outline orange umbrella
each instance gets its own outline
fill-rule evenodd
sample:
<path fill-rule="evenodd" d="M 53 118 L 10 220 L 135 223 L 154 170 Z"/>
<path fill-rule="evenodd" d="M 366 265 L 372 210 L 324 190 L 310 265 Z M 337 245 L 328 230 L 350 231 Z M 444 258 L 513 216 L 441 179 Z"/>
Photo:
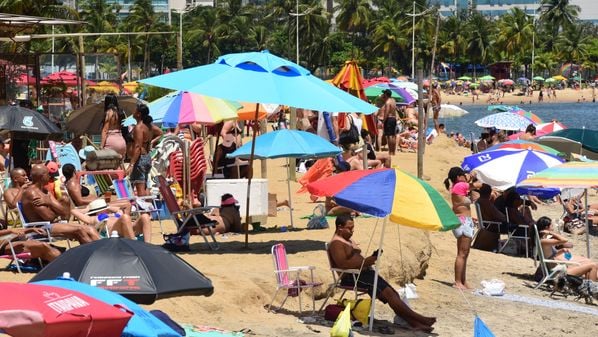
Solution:
<path fill-rule="evenodd" d="M 238 119 L 243 120 L 253 120 L 255 117 L 255 103 L 239 102 L 242 106 L 237 112 L 238 116 Z M 276 104 L 259 104 L 258 116 L 258 120 L 264 119 L 269 114 L 276 112 L 280 106 Z"/>
<path fill-rule="evenodd" d="M 367 102 L 368 100 L 365 94 L 363 84 L 364 80 L 361 71 L 355 60 L 345 61 L 345 64 L 338 74 L 333 78 L 331 83 L 337 87 Z M 371 133 L 375 135 L 376 126 L 373 115 L 373 114 L 369 115 L 362 115 L 363 127 Z M 345 118 L 339 118 L 339 128 L 344 127 Z"/>

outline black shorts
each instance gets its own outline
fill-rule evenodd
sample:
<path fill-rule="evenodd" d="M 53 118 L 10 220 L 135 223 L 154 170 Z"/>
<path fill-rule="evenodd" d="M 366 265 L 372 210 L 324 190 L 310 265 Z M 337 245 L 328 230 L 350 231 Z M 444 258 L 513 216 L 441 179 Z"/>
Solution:
<path fill-rule="evenodd" d="M 373 298 L 373 291 L 375 275 L 375 271 L 370 269 L 366 270 L 363 270 L 359 276 L 357 283 L 357 287 L 360 288 L 367 289 L 368 294 Z M 377 288 L 376 291 L 377 295 L 376 297 L 384 303 L 388 302 L 384 299 L 380 298 L 380 295 L 383 290 L 390 286 L 382 277 L 378 276 Z M 347 286 L 354 287 L 354 280 L 352 274 L 345 274 L 341 280 L 341 286 Z"/>
<path fill-rule="evenodd" d="M 392 117 L 388 117 L 384 122 L 384 133 L 382 133 L 386 136 L 395 136 L 396 134 L 396 130 L 397 122 L 396 118 Z"/>

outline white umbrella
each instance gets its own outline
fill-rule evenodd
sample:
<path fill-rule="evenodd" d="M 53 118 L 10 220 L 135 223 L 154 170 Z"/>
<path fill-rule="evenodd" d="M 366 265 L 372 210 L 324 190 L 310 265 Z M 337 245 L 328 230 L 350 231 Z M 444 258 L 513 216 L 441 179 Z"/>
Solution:
<path fill-rule="evenodd" d="M 464 115 L 470 113 L 458 106 L 449 104 L 441 104 L 441 108 L 439 113 L 439 117 L 441 118 L 450 117 L 460 117 Z"/>

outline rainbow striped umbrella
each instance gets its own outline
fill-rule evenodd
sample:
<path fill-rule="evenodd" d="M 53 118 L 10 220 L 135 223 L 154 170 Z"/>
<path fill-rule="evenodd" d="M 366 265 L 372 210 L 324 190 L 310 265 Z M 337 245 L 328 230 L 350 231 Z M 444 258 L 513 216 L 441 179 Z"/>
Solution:
<path fill-rule="evenodd" d="M 532 112 L 521 109 L 515 109 L 517 110 L 512 110 L 511 112 L 524 117 L 531 121 L 534 124 L 541 124 L 543 123 L 542 119 L 533 113 Z"/>
<path fill-rule="evenodd" d="M 180 91 L 173 96 L 169 104 L 166 105 L 164 115 L 162 122 L 164 126 L 171 127 L 181 124 L 190 124 L 194 123 L 211 124 L 216 124 L 222 121 L 234 119 L 238 118 L 237 111 L 242 106 L 238 103 L 224 99 L 200 95 L 184 91 Z"/>
<path fill-rule="evenodd" d="M 551 147 L 534 142 L 525 140 L 516 139 L 505 142 L 500 143 L 489 148 L 483 152 L 505 149 L 533 150 L 535 151 L 547 153 L 555 155 L 559 155 L 561 152 Z"/>
<path fill-rule="evenodd" d="M 573 161 L 575 162 L 568 162 L 551 167 L 541 171 L 530 177 L 520 182 L 518 186 L 546 187 L 569 188 L 587 188 L 598 187 L 598 161 L 582 162 Z"/>
<path fill-rule="evenodd" d="M 459 220 L 443 197 L 432 187 L 427 183 L 399 169 L 378 169 L 376 170 L 358 170 L 346 172 L 308 184 L 307 188 L 313 195 L 333 197 L 337 204 L 368 214 L 380 217 L 388 216 L 391 221 L 399 224 L 422 229 L 438 231 L 444 231 L 454 229 L 460 225 Z"/>

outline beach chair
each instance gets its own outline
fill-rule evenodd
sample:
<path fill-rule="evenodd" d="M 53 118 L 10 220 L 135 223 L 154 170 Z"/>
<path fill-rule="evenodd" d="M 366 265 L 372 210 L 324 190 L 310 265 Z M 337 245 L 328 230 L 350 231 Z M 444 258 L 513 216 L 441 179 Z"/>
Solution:
<path fill-rule="evenodd" d="M 328 301 L 334 294 L 335 289 L 338 289 L 342 291 L 339 301 L 342 301 L 347 291 L 352 291 L 354 294 L 354 299 L 356 302 L 359 296 L 368 295 L 367 289 L 363 288 L 360 288 L 356 285 L 358 284 L 357 280 L 360 273 L 360 269 L 342 269 L 333 267 L 333 263 L 331 257 L 329 253 L 329 244 L 328 241 L 325 245 L 325 249 L 330 268 L 331 274 L 334 282 L 329 285 L 326 293 L 326 297 L 319 310 L 320 313 L 325 307 Z M 344 275 L 352 275 L 354 283 L 353 281 L 354 286 L 346 286 L 341 284 L 341 281 Z"/>
<path fill-rule="evenodd" d="M 201 235 L 208 246 L 213 250 L 219 250 L 219 245 L 214 234 L 215 231 L 216 221 L 207 218 L 204 213 L 212 209 L 209 207 L 194 208 L 186 210 L 181 210 L 173 193 L 166 180 L 162 175 L 157 177 L 158 186 L 164 202 L 177 228 L 176 234 L 181 235 L 187 233 Z M 208 240 L 208 236 L 204 233 L 203 229 L 209 229 L 210 236 L 212 241 Z M 165 233 L 165 241 L 167 235 Z"/>
<path fill-rule="evenodd" d="M 133 217 L 145 213 L 155 215 L 159 223 L 161 233 L 163 234 L 162 220 L 160 216 L 160 210 L 157 206 L 157 196 L 149 195 L 151 196 L 135 196 L 135 194 L 129 179 L 126 178 L 122 179 L 116 179 L 112 180 L 112 184 L 114 187 L 115 193 L 118 199 L 129 200 L 134 207 L 131 212 Z"/>
<path fill-rule="evenodd" d="M 502 252 L 509 242 L 511 240 L 523 240 L 525 245 L 525 255 L 527 259 L 529 256 L 529 243 L 530 239 L 529 234 L 529 226 L 525 225 L 518 225 L 516 226 L 512 225 L 507 228 L 507 239 L 498 251 L 502 253 Z M 505 209 L 505 213 L 507 218 L 507 223 L 510 223 L 509 218 L 508 211 L 509 210 Z M 522 233 L 524 234 L 517 234 Z"/>
<path fill-rule="evenodd" d="M 565 261 L 546 259 L 542 248 L 540 239 L 538 231 L 536 226 L 534 223 L 533 229 L 535 240 L 534 253 L 533 251 L 534 258 L 539 261 L 539 267 L 538 267 L 541 272 L 542 277 L 538 283 L 534 288 L 537 289 L 548 282 L 551 282 L 555 280 L 561 275 L 567 273 L 567 266 L 572 265 L 580 265 L 577 262 Z"/>
<path fill-rule="evenodd" d="M 274 271 L 276 278 L 276 290 L 268 307 L 269 312 L 280 290 L 286 290 L 287 293 L 279 307 L 280 310 L 284 305 L 289 296 L 294 297 L 298 297 L 300 316 L 302 313 L 301 290 L 312 288 L 311 296 L 312 300 L 312 315 L 315 314 L 315 300 L 313 288 L 323 285 L 319 282 L 314 282 L 313 274 L 314 266 L 308 266 L 292 267 L 288 265 L 285 246 L 281 243 L 272 246 L 271 251 L 274 264 Z M 309 271 L 310 277 L 308 282 L 301 279 L 301 273 Z"/>
<path fill-rule="evenodd" d="M 69 250 L 71 247 L 70 242 L 68 239 L 61 237 L 55 237 L 51 235 L 51 229 L 52 225 L 50 221 L 28 222 L 24 215 L 21 200 L 17 204 L 17 208 L 19 216 L 20 221 L 24 229 L 25 228 L 40 228 L 44 229 L 47 235 L 34 235 L 30 236 L 30 239 L 51 243 L 57 241 L 62 240 L 66 240 Z"/>
<path fill-rule="evenodd" d="M 17 254 L 14 247 L 13 241 L 18 236 L 14 234 L 9 234 L 0 237 L 0 248 L 7 246 L 10 250 L 11 254 L 1 255 L 0 254 L 0 258 L 11 260 L 7 268 L 10 269 L 12 265 L 15 267 L 18 273 L 22 273 L 25 268 L 21 264 L 23 261 L 32 259 L 31 253 L 27 252 Z M 43 263 L 41 259 L 42 258 L 38 258 L 39 265 L 43 268 Z"/>

